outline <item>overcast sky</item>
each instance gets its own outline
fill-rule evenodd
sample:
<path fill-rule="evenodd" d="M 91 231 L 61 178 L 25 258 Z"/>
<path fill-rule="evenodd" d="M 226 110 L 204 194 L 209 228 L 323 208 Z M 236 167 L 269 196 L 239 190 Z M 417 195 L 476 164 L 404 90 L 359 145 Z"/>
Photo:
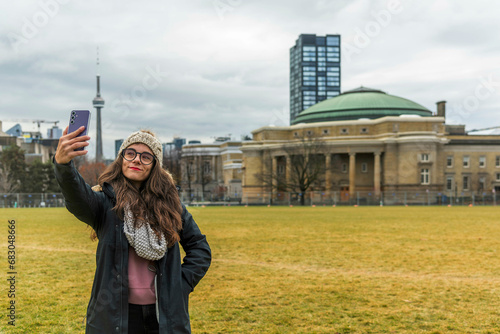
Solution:
<path fill-rule="evenodd" d="M 104 153 L 108 159 L 114 156 L 114 141 L 140 128 L 148 128 L 156 132 L 163 142 L 170 142 L 174 136 L 211 142 L 213 137 L 231 135 L 235 140 L 266 124 L 287 125 L 289 121 L 289 50 L 301 33 L 322 35 L 339 33 L 342 37 L 341 90 L 348 90 L 363 86 L 380 89 L 390 94 L 410 99 L 435 112 L 437 101 L 447 100 L 447 123 L 466 124 L 467 130 L 500 125 L 500 2 L 477 0 L 418 0 L 411 1 L 327 0 L 192 0 L 176 1 L 168 0 L 130 1 L 24 0 L 15 2 L 3 0 L 0 4 L 0 117 L 5 132 L 18 119 L 60 120 L 60 126 L 66 126 L 72 109 L 91 109 L 96 90 L 96 47 L 100 49 L 101 92 L 106 104 L 102 114 Z M 32 123 L 23 123 L 23 130 L 35 129 Z M 94 137 L 90 146 L 90 156 L 95 152 Z M 95 129 L 95 116 L 91 128 L 91 137 Z M 48 124 L 41 128 L 45 136 Z"/>

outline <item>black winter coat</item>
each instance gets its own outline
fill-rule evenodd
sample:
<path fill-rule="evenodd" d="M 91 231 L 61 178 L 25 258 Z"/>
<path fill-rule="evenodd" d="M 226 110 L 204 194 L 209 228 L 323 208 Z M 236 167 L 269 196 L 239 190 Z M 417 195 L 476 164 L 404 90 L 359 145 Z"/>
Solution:
<path fill-rule="evenodd" d="M 112 210 L 115 202 L 115 193 L 110 184 L 104 184 L 102 191 L 95 192 L 85 182 L 72 163 L 66 164 L 55 164 L 55 175 L 64 195 L 67 209 L 80 220 L 91 226 L 96 232 L 99 240 L 96 253 L 96 268 L 90 301 L 87 310 L 86 333 L 113 334 L 128 334 L 128 259 L 129 245 L 123 230 L 123 223 Z M 180 234 L 180 242 L 186 254 L 182 262 L 178 243 L 168 249 L 164 257 L 156 262 L 159 268 L 157 275 L 157 292 L 159 308 L 159 323 L 160 333 L 191 333 L 188 309 L 188 297 L 209 268 L 211 261 L 211 251 L 205 237 L 200 231 L 192 216 L 183 205 L 182 222 L 184 227 Z"/>

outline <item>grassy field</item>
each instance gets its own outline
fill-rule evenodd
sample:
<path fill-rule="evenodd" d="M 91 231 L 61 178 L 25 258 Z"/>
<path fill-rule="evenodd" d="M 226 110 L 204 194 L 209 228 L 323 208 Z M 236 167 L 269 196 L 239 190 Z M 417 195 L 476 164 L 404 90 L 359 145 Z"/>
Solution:
<path fill-rule="evenodd" d="M 500 207 L 339 207 L 335 208 L 261 207 L 226 207 L 221 208 L 190 208 L 191 212 L 208 238 L 213 252 L 213 263 L 207 275 L 192 294 L 190 305 L 193 333 L 500 333 Z M 17 315 L 15 331 L 6 325 L 8 282 L 2 278 L 0 333 L 84 333 L 83 321 L 93 279 L 95 243 L 90 241 L 88 229 L 63 209 L 0 209 L 3 222 L 2 254 L 6 257 L 7 219 L 16 219 L 17 269 L 16 295 Z M 2 260 L 4 277 L 8 271 L 7 262 Z"/>

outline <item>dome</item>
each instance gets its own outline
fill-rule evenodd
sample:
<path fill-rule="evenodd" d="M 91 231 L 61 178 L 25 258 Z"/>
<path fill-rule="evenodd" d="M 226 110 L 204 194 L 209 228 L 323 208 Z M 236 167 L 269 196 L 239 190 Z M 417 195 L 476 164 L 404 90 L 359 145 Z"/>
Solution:
<path fill-rule="evenodd" d="M 362 118 L 374 119 L 386 116 L 414 115 L 427 117 L 432 116 L 432 112 L 421 105 L 407 99 L 391 95 L 379 90 L 363 87 L 345 92 L 335 97 L 325 100 L 306 109 L 299 114 L 292 124 L 334 121 L 349 120 L 356 120 Z"/>

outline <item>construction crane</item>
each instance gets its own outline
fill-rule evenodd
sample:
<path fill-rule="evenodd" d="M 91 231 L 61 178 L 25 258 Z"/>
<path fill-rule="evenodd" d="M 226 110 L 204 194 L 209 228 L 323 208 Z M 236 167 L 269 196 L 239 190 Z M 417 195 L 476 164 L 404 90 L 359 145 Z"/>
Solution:
<path fill-rule="evenodd" d="M 468 133 L 473 132 L 477 132 L 485 130 L 489 130 L 496 129 L 500 128 L 500 126 L 494 126 L 496 127 L 491 127 L 479 129 L 475 129 L 467 131 Z"/>
<path fill-rule="evenodd" d="M 54 121 L 35 119 L 5 119 L 2 121 L 13 122 L 31 123 L 35 123 L 37 124 L 38 132 L 40 132 L 40 127 L 41 123 L 53 123 L 55 127 L 60 121 Z"/>
<path fill-rule="evenodd" d="M 53 121 L 38 119 L 4 119 L 0 121 L 23 123 L 36 123 L 37 125 L 37 131 L 35 137 L 36 138 L 42 138 L 42 135 L 40 130 L 41 124 L 42 123 L 53 123 L 54 125 L 52 129 L 57 128 L 57 124 L 61 121 Z M 24 134 L 20 132 L 20 129 L 17 129 L 16 134 L 16 136 L 20 136 Z"/>

